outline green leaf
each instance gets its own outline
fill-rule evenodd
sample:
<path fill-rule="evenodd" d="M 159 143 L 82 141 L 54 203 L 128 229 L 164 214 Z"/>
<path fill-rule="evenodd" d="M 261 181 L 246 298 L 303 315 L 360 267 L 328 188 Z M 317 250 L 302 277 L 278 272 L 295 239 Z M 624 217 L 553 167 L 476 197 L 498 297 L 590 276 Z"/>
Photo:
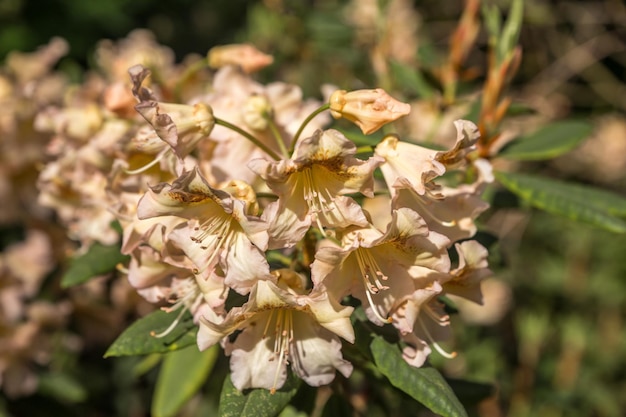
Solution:
<path fill-rule="evenodd" d="M 428 82 L 420 71 L 398 61 L 392 60 L 390 62 L 390 68 L 394 79 L 397 85 L 408 92 L 424 99 L 427 99 L 432 97 L 434 93 L 434 89 Z"/>
<path fill-rule="evenodd" d="M 529 135 L 521 137 L 507 145 L 498 155 L 511 159 L 520 160 L 541 160 L 550 159 L 565 153 L 571 150 L 577 146 L 591 134 L 593 127 L 590 123 L 578 120 L 565 120 L 556 122 L 550 124 Z"/>
<path fill-rule="evenodd" d="M 495 174 L 497 180 L 508 189 L 533 206 L 553 214 L 561 215 L 573 220 L 583 222 L 607 230 L 618 233 L 626 233 L 626 222 L 615 216 L 626 216 L 626 199 L 615 194 L 602 190 L 589 187 L 526 174 L 497 172 Z"/>
<path fill-rule="evenodd" d="M 499 62 L 502 62 L 514 49 L 517 44 L 522 25 L 524 0 L 513 0 L 511 6 L 507 20 L 498 39 L 498 47 L 497 54 L 499 58 Z"/>
<path fill-rule="evenodd" d="M 118 356 L 141 355 L 156 353 L 164 353 L 180 349 L 195 343 L 196 339 L 197 326 L 193 322 L 191 315 L 186 313 L 176 327 L 164 337 L 158 338 L 151 335 L 152 332 L 161 332 L 169 327 L 169 325 L 177 318 L 176 314 L 168 313 L 158 310 L 138 320 L 125 330 L 114 342 L 105 353 L 104 357 Z"/>
<path fill-rule="evenodd" d="M 183 349 L 168 353 L 165 357 L 157 381 L 151 409 L 152 415 L 156 417 L 171 417 L 176 416 L 178 412 L 193 396 L 202 386 L 211 372 L 218 357 L 219 347 L 215 345 L 201 353 L 194 344 Z"/>
<path fill-rule="evenodd" d="M 51 373 L 46 373 L 39 375 L 38 384 L 38 392 L 49 397 L 51 397 L 65 403 L 76 403 L 83 402 L 87 397 L 87 392 L 84 386 L 79 383 L 76 379 L 64 373 L 55 372 Z"/>
<path fill-rule="evenodd" d="M 272 395 L 269 390 L 263 389 L 253 389 L 247 390 L 243 393 L 235 388 L 229 375 L 225 379 L 220 397 L 219 414 L 222 417 L 270 417 L 277 416 L 286 406 L 296 393 L 301 382 L 299 379 L 290 374 L 282 388 Z"/>
<path fill-rule="evenodd" d="M 390 344 L 383 337 L 375 336 L 370 346 L 376 367 L 388 378 L 392 385 L 403 391 L 435 413 L 445 417 L 467 417 L 467 413 L 447 383 L 436 369 L 428 367 L 418 368 L 412 367 L 403 359 L 399 350 L 395 344 Z"/>
<path fill-rule="evenodd" d="M 67 271 L 64 275 L 61 281 L 61 287 L 66 288 L 86 282 L 93 277 L 113 271 L 118 263 L 123 263 L 127 261 L 129 257 L 120 253 L 120 245 L 106 246 L 96 242 L 89 249 L 86 253 L 73 259 Z"/>

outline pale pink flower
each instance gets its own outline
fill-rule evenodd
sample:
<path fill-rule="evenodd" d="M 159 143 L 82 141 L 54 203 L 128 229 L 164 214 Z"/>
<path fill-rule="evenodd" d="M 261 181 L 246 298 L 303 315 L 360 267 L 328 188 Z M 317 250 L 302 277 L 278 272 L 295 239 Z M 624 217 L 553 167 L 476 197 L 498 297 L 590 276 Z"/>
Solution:
<path fill-rule="evenodd" d="M 423 195 L 426 191 L 426 184 L 435 178 L 444 174 L 446 170 L 445 166 L 437 160 L 438 151 L 426 148 L 406 142 L 401 142 L 396 135 L 388 135 L 375 147 L 375 154 L 385 159 L 385 163 L 381 165 L 381 170 L 388 185 L 389 192 L 393 197 L 397 192 L 396 188 L 399 178 L 404 178 L 419 195 Z"/>
<path fill-rule="evenodd" d="M 481 199 L 473 186 L 460 186 L 456 188 L 447 188 L 436 191 L 429 191 L 420 196 L 405 179 L 400 179 L 392 204 L 394 208 L 407 207 L 413 209 L 423 217 L 430 229 L 446 236 L 453 242 L 471 237 L 478 231 L 474 220 L 489 207 L 488 203 Z"/>
<path fill-rule="evenodd" d="M 352 343 L 354 339 L 354 332 L 349 318 L 353 309 L 332 301 L 325 292 L 316 292 L 306 295 L 296 273 L 289 270 L 279 270 L 265 280 L 259 280 L 251 291 L 249 301 L 242 306 L 231 309 L 222 322 L 217 325 L 206 319 L 201 321 L 197 340 L 201 351 L 224 339 L 226 352 L 231 358 L 231 375 L 233 383 L 239 390 L 250 388 L 265 388 L 274 392 L 283 386 L 287 376 L 287 364 L 301 378 L 310 385 L 317 386 L 328 384 L 334 379 L 336 369 L 348 378 L 352 371 L 352 365 L 342 358 L 340 336 Z M 223 338 L 241 330 L 234 341 Z"/>
<path fill-rule="evenodd" d="M 217 46 L 210 49 L 208 53 L 208 63 L 211 68 L 220 68 L 229 65 L 239 66 L 244 72 L 249 73 L 256 72 L 273 63 L 273 57 L 262 52 L 250 44 L 228 44 L 230 45 Z"/>
<path fill-rule="evenodd" d="M 252 135 L 265 146 L 277 153 L 281 152 L 277 140 L 282 140 L 286 148 L 291 145 L 292 139 L 307 116 L 321 105 L 315 100 L 303 100 L 302 91 L 298 86 L 281 82 L 274 82 L 267 85 L 260 84 L 230 65 L 221 69 L 215 74 L 211 94 L 201 99 L 211 106 L 216 117 L 238 126 Z M 236 178 L 253 184 L 259 177 L 246 166 L 251 159 L 268 157 L 266 153 L 253 143 L 239 134 L 218 124 L 213 130 L 210 137 L 215 143 L 211 153 L 210 171 L 217 181 L 225 181 Z M 318 128 L 322 128 L 330 118 L 324 113 L 311 121 L 303 131 L 303 135 L 312 135 Z M 270 122 L 274 124 L 281 137 L 277 139 L 269 127 Z"/>
<path fill-rule="evenodd" d="M 213 269 L 218 265 L 224 270 L 226 283 L 230 287 L 243 294 L 248 293 L 259 273 L 270 269 L 262 252 L 267 248 L 267 224 L 257 217 L 246 214 L 246 202 L 235 198 L 226 192 L 211 188 L 197 170 L 186 172 L 170 185 L 165 182 L 154 187 L 139 201 L 137 214 L 140 219 L 162 216 L 176 216 L 188 220 L 169 234 L 168 238 L 177 240 L 179 246 L 196 264 L 200 272 Z"/>
<path fill-rule="evenodd" d="M 158 102 L 147 89 L 141 86 L 146 77 L 150 74 L 149 70 L 139 65 L 129 68 L 129 73 L 133 82 L 133 92 L 140 103 L 134 107 L 154 129 L 158 136 L 170 146 L 172 150 L 181 161 L 194 150 L 199 141 L 209 136 L 215 124 L 212 108 L 202 102 L 191 105 Z"/>
<path fill-rule="evenodd" d="M 333 93 L 330 98 L 330 107 L 331 115 L 337 119 L 343 117 L 357 124 L 364 134 L 369 134 L 376 131 L 386 124 L 410 113 L 410 105 L 396 100 L 381 88 L 367 90 L 357 90 L 348 92 L 344 90 L 338 90 Z"/>
<path fill-rule="evenodd" d="M 431 351 L 431 346 L 437 350 L 441 355 L 447 358 L 455 358 L 456 352 L 448 353 L 437 343 L 440 341 L 448 340 L 451 335 L 449 316 L 444 311 L 442 305 L 434 298 L 442 288 L 436 282 L 434 288 L 430 291 L 426 290 L 422 295 L 419 300 L 407 302 L 405 306 L 409 310 L 413 310 L 412 315 L 417 318 L 412 329 L 407 331 L 406 333 L 401 331 L 401 338 L 406 344 L 403 350 L 403 359 L 410 365 L 417 367 L 421 367 L 425 362 Z"/>
<path fill-rule="evenodd" d="M 373 197 L 373 171 L 382 162 L 381 158 L 374 156 L 365 161 L 355 158 L 356 146 L 338 131 L 332 130 L 318 131 L 312 136 L 301 140 L 297 143 L 291 159 L 272 162 L 261 159 L 252 160 L 248 166 L 266 181 L 268 186 L 279 196 L 279 200 L 267 206 L 262 216 L 270 222 L 269 231 L 273 247 L 291 246 L 300 240 L 312 224 L 316 223 L 321 230 L 325 227 L 333 228 L 354 225 L 364 226 L 368 224 L 361 208 L 353 199 L 343 194 L 359 192 L 369 197 Z"/>
<path fill-rule="evenodd" d="M 343 234 L 343 247 L 328 244 L 318 249 L 312 267 L 312 278 L 315 284 L 322 284 L 338 301 L 349 293 L 360 300 L 369 319 L 379 325 L 392 322 L 398 323 L 397 311 L 407 300 L 413 299 L 440 279 L 449 271 L 450 263 L 446 248 L 449 242 L 447 238 L 437 233 L 429 231 L 424 221 L 412 210 L 405 208 L 394 210 L 392 220 L 384 234 L 373 228 L 350 227 Z M 416 318 L 408 316 L 405 310 L 402 320 L 412 323 Z"/>
<path fill-rule="evenodd" d="M 488 253 L 487 249 L 475 240 L 470 240 L 455 244 L 455 248 L 459 258 L 458 265 L 456 268 L 450 271 L 450 279 L 445 281 L 443 285 L 443 289 L 445 293 L 452 294 L 469 300 L 482 305 L 481 281 L 493 275 L 492 271 L 488 267 Z"/>

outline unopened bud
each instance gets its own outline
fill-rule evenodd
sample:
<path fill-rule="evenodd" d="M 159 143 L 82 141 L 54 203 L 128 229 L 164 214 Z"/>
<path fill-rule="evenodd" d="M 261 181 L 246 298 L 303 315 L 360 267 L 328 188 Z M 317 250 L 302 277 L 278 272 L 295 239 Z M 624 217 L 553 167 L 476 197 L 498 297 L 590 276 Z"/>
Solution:
<path fill-rule="evenodd" d="M 242 68 L 243 72 L 250 73 L 258 71 L 273 63 L 273 57 L 260 51 L 253 46 L 248 44 L 233 44 L 214 47 L 209 50 L 208 57 L 209 66 L 212 68 L 220 68 L 229 65 L 236 65 Z"/>
<path fill-rule="evenodd" d="M 253 95 L 248 98 L 243 109 L 243 119 L 246 125 L 252 129 L 258 131 L 262 131 L 266 129 L 268 125 L 267 117 L 271 115 L 272 109 L 271 105 L 265 96 L 259 95 Z"/>
<path fill-rule="evenodd" d="M 343 117 L 357 124 L 364 134 L 369 134 L 374 132 L 386 124 L 410 113 L 410 105 L 396 100 L 380 88 L 367 90 L 359 90 L 348 92 L 341 90 L 335 91 L 330 98 L 330 107 L 331 115 L 337 119 Z"/>

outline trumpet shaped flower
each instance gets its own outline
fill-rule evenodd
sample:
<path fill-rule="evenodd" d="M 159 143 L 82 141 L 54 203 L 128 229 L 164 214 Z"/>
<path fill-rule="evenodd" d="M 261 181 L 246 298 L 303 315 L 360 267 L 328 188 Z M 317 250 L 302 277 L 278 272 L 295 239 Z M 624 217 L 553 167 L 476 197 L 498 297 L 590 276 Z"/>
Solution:
<path fill-rule="evenodd" d="M 356 146 L 338 131 L 330 129 L 325 131 L 318 130 L 312 137 L 301 140 L 297 143 L 291 159 L 272 162 L 261 159 L 252 160 L 248 166 L 264 179 L 269 187 L 279 195 L 279 201 L 269 204 L 262 216 L 270 222 L 271 247 L 280 247 L 291 246 L 300 240 L 312 224 L 316 223 L 321 231 L 325 227 L 339 228 L 354 225 L 366 226 L 368 222 L 362 210 L 356 201 L 343 194 L 359 192 L 369 197 L 373 197 L 373 171 L 382 162 L 381 158 L 374 156 L 365 161 L 355 158 Z"/>
<path fill-rule="evenodd" d="M 433 283 L 444 277 L 450 266 L 446 248 L 449 242 L 447 238 L 437 233 L 429 231 L 423 219 L 413 210 L 403 208 L 394 211 L 391 222 L 384 234 L 373 227 L 365 228 L 352 227 L 348 230 L 343 239 L 343 246 L 325 245 L 318 250 L 312 268 L 312 278 L 316 284 L 322 284 L 339 300 L 349 293 L 361 301 L 369 319 L 379 325 L 392 322 L 397 326 L 402 315 L 397 317 L 398 309 L 409 300 L 419 298 L 426 288 L 432 288 Z M 402 320 L 413 322 L 416 317 L 402 317 Z"/>
<path fill-rule="evenodd" d="M 259 218 L 246 214 L 246 202 L 232 197 L 229 193 L 211 188 L 197 169 L 185 173 L 171 184 L 162 183 L 152 188 L 139 202 L 137 214 L 140 219 L 162 216 L 177 216 L 188 220 L 170 233 L 169 238 L 174 239 L 178 245 L 197 266 L 200 274 L 210 274 L 218 265 L 224 272 L 226 285 L 243 294 L 248 293 L 258 276 L 259 271 L 269 271 L 269 267 L 262 252 L 267 246 L 267 225 Z"/>
<path fill-rule="evenodd" d="M 226 353 L 231 356 L 231 375 L 233 383 L 239 390 L 250 388 L 265 388 L 274 392 L 283 386 L 287 376 L 287 364 L 301 378 L 311 386 L 328 385 L 334 378 L 337 369 L 346 377 L 352 373 L 352 365 L 342 358 L 340 336 L 350 342 L 354 342 L 354 332 L 349 318 L 353 308 L 342 306 L 330 299 L 326 292 L 315 291 L 306 295 L 301 276 L 290 270 L 277 270 L 265 280 L 259 280 L 250 293 L 249 301 L 241 307 L 232 308 L 222 322 L 216 324 L 207 319 L 201 319 L 198 337 L 199 348 L 203 350 L 240 330 L 235 340 L 225 339 Z"/>

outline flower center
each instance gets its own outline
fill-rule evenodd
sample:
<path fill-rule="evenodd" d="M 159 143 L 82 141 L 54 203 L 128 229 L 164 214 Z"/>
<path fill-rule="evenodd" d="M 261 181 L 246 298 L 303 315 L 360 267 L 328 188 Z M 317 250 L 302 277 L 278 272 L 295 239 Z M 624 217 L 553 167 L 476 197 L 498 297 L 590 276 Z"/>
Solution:
<path fill-rule="evenodd" d="M 171 287 L 171 292 L 167 301 L 173 305 L 167 307 L 163 307 L 160 309 L 168 313 L 181 309 L 179 313 L 173 322 L 163 331 L 159 333 L 152 331 L 150 335 L 157 338 L 161 338 L 166 336 L 175 328 L 182 318 L 185 312 L 189 310 L 195 311 L 202 301 L 202 294 L 196 282 L 193 278 L 187 278 L 183 279 L 173 279 Z"/>
<path fill-rule="evenodd" d="M 326 180 L 319 177 L 324 175 L 323 170 L 319 169 L 314 170 L 314 168 L 310 167 L 301 171 L 300 179 L 301 177 L 304 198 L 309 210 L 316 222 L 320 231 L 325 235 L 321 220 L 322 218 L 326 219 L 326 214 L 331 211 L 343 217 L 341 211 L 336 209 L 335 198 L 328 189 L 322 185 Z"/>
<path fill-rule="evenodd" d="M 206 265 L 212 265 L 217 255 L 225 248 L 229 248 L 237 232 L 233 229 L 233 219 L 224 212 L 224 215 L 211 217 L 196 225 L 193 229 L 197 234 L 190 239 L 204 250 L 211 249 L 212 253 Z"/>
<path fill-rule="evenodd" d="M 444 227 L 453 227 L 457 224 L 456 220 L 446 221 L 441 219 L 435 214 L 431 208 L 433 202 L 428 199 L 428 197 L 418 195 L 415 191 L 411 190 L 411 193 L 415 196 L 415 200 L 418 206 L 419 206 L 418 213 L 425 217 L 427 217 L 437 223 Z M 428 189 L 426 192 L 428 193 Z"/>
<path fill-rule="evenodd" d="M 456 351 L 449 353 L 442 348 L 434 339 L 420 315 L 417 316 L 419 324 L 431 345 L 437 350 L 437 352 L 446 358 L 451 359 L 455 358 L 457 355 Z M 422 309 L 426 314 L 429 317 L 434 321 L 440 326 L 448 326 L 450 322 L 449 321 L 449 316 L 447 315 L 439 316 L 429 305 L 423 305 Z"/>
<path fill-rule="evenodd" d="M 376 295 L 382 290 L 390 289 L 380 281 L 385 281 L 389 278 L 382 271 L 376 260 L 370 251 L 360 247 L 355 250 L 355 256 L 360 270 L 363 283 L 366 289 L 366 295 L 369 303 L 376 317 L 383 322 L 389 323 L 391 322 L 391 318 L 384 318 L 380 313 L 372 298 L 372 295 Z"/>
<path fill-rule="evenodd" d="M 268 335 L 272 322 L 274 322 L 274 334 L 273 332 L 274 342 L 273 355 L 270 361 L 278 360 L 273 385 L 270 391 L 271 395 L 276 392 L 276 387 L 280 373 L 282 368 L 283 362 L 288 366 L 290 355 L 290 346 L 295 346 L 294 341 L 293 318 L 293 311 L 281 308 L 279 309 L 274 309 L 270 312 L 270 316 L 267 321 L 263 336 L 264 340 Z M 276 313 L 275 321 L 273 321 L 274 313 Z"/>

